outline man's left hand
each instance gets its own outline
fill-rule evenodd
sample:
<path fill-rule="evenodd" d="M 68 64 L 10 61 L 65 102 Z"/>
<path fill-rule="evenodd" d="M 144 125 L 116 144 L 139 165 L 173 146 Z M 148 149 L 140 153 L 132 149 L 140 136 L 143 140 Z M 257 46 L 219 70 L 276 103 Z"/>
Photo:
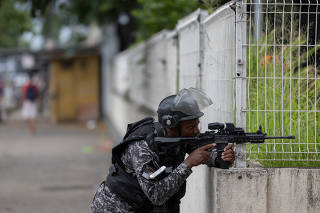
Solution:
<path fill-rule="evenodd" d="M 232 146 L 232 144 L 228 144 L 224 149 L 224 151 L 221 156 L 222 160 L 230 162 L 232 164 L 234 163 L 235 157 L 234 152 Z"/>

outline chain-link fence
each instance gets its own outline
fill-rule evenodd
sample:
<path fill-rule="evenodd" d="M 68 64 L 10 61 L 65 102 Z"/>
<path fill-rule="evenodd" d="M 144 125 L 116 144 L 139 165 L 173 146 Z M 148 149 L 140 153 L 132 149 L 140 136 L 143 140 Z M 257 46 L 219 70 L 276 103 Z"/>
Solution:
<path fill-rule="evenodd" d="M 243 2 L 244 9 L 247 21 L 247 33 L 245 45 L 246 51 L 246 97 L 246 108 L 242 110 L 246 113 L 246 123 L 247 131 L 256 131 L 262 125 L 264 131 L 271 135 L 296 135 L 296 140 L 270 140 L 262 145 L 247 145 L 247 159 L 260 161 L 266 166 L 320 166 L 320 71 L 319 60 L 320 56 L 319 27 L 320 8 L 318 1 L 295 1 L 257 0 Z"/>

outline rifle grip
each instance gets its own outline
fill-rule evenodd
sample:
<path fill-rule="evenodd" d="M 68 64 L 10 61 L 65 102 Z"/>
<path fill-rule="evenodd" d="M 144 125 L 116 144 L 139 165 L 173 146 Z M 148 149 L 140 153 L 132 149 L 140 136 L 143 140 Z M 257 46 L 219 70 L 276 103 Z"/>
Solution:
<path fill-rule="evenodd" d="M 218 151 L 218 153 L 216 161 L 217 166 L 222 169 L 229 169 L 229 168 L 231 165 L 231 163 L 227 161 L 222 160 L 221 155 L 223 151 Z M 216 143 L 217 150 L 224 150 L 224 148 L 229 144 L 225 143 L 218 143 L 217 145 Z"/>

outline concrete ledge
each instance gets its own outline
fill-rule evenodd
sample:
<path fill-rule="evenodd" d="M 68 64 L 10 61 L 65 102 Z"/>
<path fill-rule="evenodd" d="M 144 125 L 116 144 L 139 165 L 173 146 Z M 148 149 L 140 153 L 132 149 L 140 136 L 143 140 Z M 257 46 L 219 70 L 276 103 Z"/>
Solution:
<path fill-rule="evenodd" d="M 268 171 L 265 169 L 231 169 L 227 170 L 219 169 L 213 169 L 214 177 L 214 187 L 213 191 L 216 198 L 213 206 L 214 212 L 225 213 L 235 212 L 240 213 L 240 212 L 247 213 L 266 213 L 267 199 L 267 195 Z"/>
<path fill-rule="evenodd" d="M 226 212 L 249 213 L 309 213 L 320 213 L 320 169 L 288 168 L 260 168 L 258 169 L 232 169 L 228 170 L 216 169 L 211 169 L 210 174 L 213 182 L 212 191 L 213 193 L 212 208 L 202 212 L 228 213 Z"/>
<path fill-rule="evenodd" d="M 275 169 L 268 169 L 268 183 L 267 202 L 268 212 L 277 213 L 275 212 L 287 213 L 300 213 L 304 212 L 309 213 L 320 213 L 320 169 L 287 168 L 286 169 L 280 168 Z"/>

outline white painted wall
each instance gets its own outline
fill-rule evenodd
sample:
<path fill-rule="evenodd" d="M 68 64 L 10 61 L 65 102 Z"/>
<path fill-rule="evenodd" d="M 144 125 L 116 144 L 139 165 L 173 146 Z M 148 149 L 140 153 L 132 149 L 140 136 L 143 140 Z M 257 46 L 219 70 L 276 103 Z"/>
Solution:
<path fill-rule="evenodd" d="M 109 66 L 110 62 L 115 56 L 119 51 L 119 43 L 116 31 L 116 26 L 113 24 L 108 24 L 104 26 L 102 30 L 104 35 L 105 35 L 105 39 L 102 39 L 101 52 L 101 90 L 102 88 L 101 95 L 102 108 L 101 110 L 104 118 L 108 114 L 107 110 L 108 111 L 107 107 L 108 105 L 107 101 L 109 100 L 108 95 L 110 91 L 108 89 L 108 78 Z"/>
<path fill-rule="evenodd" d="M 212 98 L 214 105 L 207 110 L 207 115 L 208 121 L 229 122 L 234 122 L 234 86 L 235 82 L 234 78 L 235 74 L 235 36 L 235 12 L 227 5 L 225 5 L 207 18 L 202 22 L 203 28 L 203 37 L 204 43 L 203 47 L 204 55 L 203 66 L 201 82 L 202 90 L 208 94 Z"/>
<path fill-rule="evenodd" d="M 145 101 L 144 96 L 145 98 L 145 82 L 146 80 L 145 73 L 147 69 L 146 66 L 146 50 L 145 52 L 146 45 L 147 44 L 144 43 L 140 44 L 134 48 L 130 49 L 130 53 L 128 53 L 129 57 L 128 58 L 128 66 L 130 71 L 129 76 L 130 74 L 130 88 L 129 95 L 130 93 L 130 98 L 140 105 L 143 105 Z"/>
<path fill-rule="evenodd" d="M 206 12 L 199 9 L 194 12 L 186 17 L 178 21 L 177 28 L 179 39 L 179 84 L 179 89 L 185 88 L 192 87 L 200 88 L 200 65 L 201 67 L 200 60 L 200 24 L 199 20 L 203 20 L 206 15 L 207 17 L 207 12 Z"/>
<path fill-rule="evenodd" d="M 176 31 L 172 31 L 167 33 L 167 39 L 165 51 L 166 68 L 166 72 L 168 84 L 169 89 L 168 87 L 169 94 L 174 94 L 178 92 L 179 88 L 179 75 L 178 62 L 179 64 L 178 57 L 178 35 Z"/>
<path fill-rule="evenodd" d="M 234 82 L 233 77 L 235 68 L 234 64 L 235 50 L 234 31 L 235 33 L 235 12 L 227 5 L 221 9 L 201 21 L 201 26 L 198 22 L 199 29 L 196 29 L 199 36 L 198 48 L 202 45 L 203 59 L 199 59 L 193 63 L 202 63 L 198 70 L 193 65 L 194 74 L 190 74 L 191 70 L 187 72 L 186 76 L 181 77 L 183 82 L 188 81 L 183 85 L 197 87 L 197 83 L 189 85 L 188 76 L 199 76 L 200 85 L 198 87 L 208 94 L 215 104 L 204 110 L 205 115 L 201 120 L 201 131 L 207 130 L 208 123 L 217 121 L 224 122 L 234 122 L 234 104 L 233 100 L 234 96 L 233 89 Z M 193 168 L 194 172 L 188 180 L 187 190 L 188 196 L 183 199 L 181 208 L 182 212 L 207 212 L 210 204 L 214 195 L 212 191 L 208 189 L 208 184 L 211 180 L 209 174 L 208 168 L 204 166 Z M 186 33 L 191 34 L 190 29 L 194 29 L 188 25 L 197 25 L 189 22 L 189 24 L 185 25 L 185 29 L 189 29 Z M 182 55 L 181 63 L 183 64 L 184 60 L 189 60 L 189 58 Z M 199 48 L 196 55 L 202 55 Z M 182 38 L 186 37 L 181 33 Z M 199 21 L 199 18 L 194 19 Z M 180 22 L 181 26 L 184 23 Z"/>
<path fill-rule="evenodd" d="M 168 72 L 166 68 L 166 56 L 167 36 L 168 31 L 164 30 L 156 34 L 149 39 L 146 43 L 146 71 L 145 76 L 146 80 L 146 84 L 144 96 L 144 101 L 145 99 L 144 105 L 152 110 L 156 111 L 159 104 L 159 100 L 161 100 L 171 94 L 170 87 L 168 79 Z"/>

